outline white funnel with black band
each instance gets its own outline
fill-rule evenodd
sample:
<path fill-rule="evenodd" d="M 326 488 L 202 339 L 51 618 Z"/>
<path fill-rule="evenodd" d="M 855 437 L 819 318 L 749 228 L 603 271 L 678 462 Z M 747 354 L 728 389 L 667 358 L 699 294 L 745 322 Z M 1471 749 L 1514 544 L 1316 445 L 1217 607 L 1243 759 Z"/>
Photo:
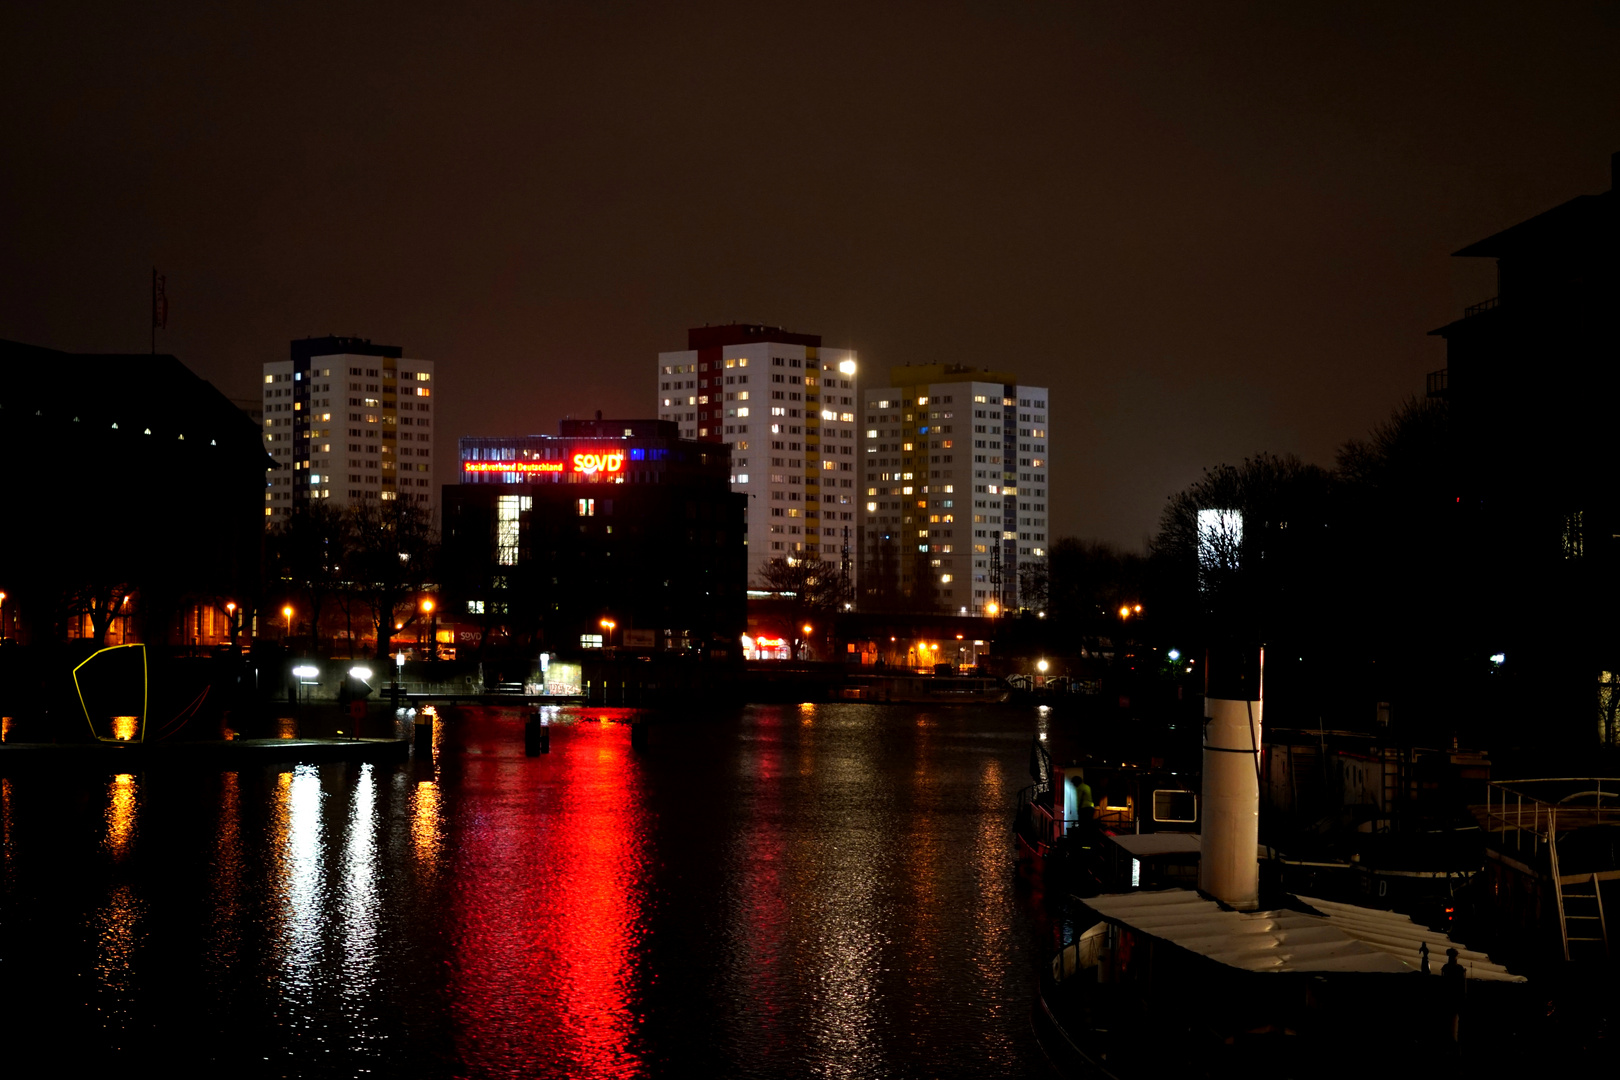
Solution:
<path fill-rule="evenodd" d="M 1241 911 L 1259 907 L 1258 825 L 1263 663 L 1263 651 L 1257 647 L 1226 646 L 1210 648 L 1207 659 L 1203 756 L 1199 890 Z"/>

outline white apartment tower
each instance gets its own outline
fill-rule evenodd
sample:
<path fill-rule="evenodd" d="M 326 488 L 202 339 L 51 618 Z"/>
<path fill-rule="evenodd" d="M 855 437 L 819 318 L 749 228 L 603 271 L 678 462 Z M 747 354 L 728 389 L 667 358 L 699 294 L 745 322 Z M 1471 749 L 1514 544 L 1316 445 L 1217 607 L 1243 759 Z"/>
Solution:
<path fill-rule="evenodd" d="M 682 438 L 731 444 L 733 490 L 749 495 L 747 517 L 749 587 L 759 587 L 761 567 L 772 558 L 813 558 L 833 564 L 854 589 L 858 569 L 857 540 L 859 493 L 857 422 L 857 360 L 854 350 L 823 348 L 819 335 L 791 333 L 774 327 L 737 324 L 690 329 L 687 349 L 658 354 L 658 417 L 679 423 Z"/>
<path fill-rule="evenodd" d="M 434 363 L 403 358 L 402 347 L 377 345 L 360 338 L 326 337 L 292 341 L 290 360 L 264 364 L 263 415 L 265 446 L 274 459 L 266 492 L 265 515 L 271 524 L 283 523 L 294 510 L 318 501 L 339 507 L 403 499 L 434 509 L 433 462 Z"/>
<path fill-rule="evenodd" d="M 1047 502 L 1049 487 L 1049 395 L 1046 388 L 1018 385 L 1014 375 L 956 365 L 922 365 L 891 368 L 887 388 L 864 390 L 861 542 L 865 599 L 875 607 L 894 602 L 979 616 L 1019 606 L 1019 570 L 1048 558 Z"/>

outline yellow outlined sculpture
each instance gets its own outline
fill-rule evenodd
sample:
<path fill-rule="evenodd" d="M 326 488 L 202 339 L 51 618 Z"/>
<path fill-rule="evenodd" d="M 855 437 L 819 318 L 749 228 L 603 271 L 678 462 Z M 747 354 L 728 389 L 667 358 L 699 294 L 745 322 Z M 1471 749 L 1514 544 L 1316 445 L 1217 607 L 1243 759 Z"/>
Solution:
<path fill-rule="evenodd" d="M 107 742 L 143 742 L 148 709 L 149 689 L 149 675 L 146 652 L 144 643 L 135 643 L 102 648 L 76 666 L 72 672 L 73 679 L 82 710 L 94 738 Z M 139 649 L 141 658 L 142 692 L 141 708 L 133 738 L 120 736 L 116 726 L 112 737 L 103 736 L 97 732 L 84 698 L 84 692 L 79 680 L 79 672 L 99 655 L 120 649 Z"/>

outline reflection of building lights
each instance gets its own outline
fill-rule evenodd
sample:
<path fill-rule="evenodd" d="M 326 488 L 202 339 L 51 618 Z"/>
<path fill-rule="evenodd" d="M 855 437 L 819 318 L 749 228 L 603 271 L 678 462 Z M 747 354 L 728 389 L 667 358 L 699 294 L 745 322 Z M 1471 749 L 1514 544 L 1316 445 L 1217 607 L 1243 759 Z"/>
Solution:
<path fill-rule="evenodd" d="M 108 829 L 107 836 L 107 846 L 116 857 L 125 853 L 135 827 L 137 784 L 134 774 L 117 774 L 112 783 L 106 817 Z"/>

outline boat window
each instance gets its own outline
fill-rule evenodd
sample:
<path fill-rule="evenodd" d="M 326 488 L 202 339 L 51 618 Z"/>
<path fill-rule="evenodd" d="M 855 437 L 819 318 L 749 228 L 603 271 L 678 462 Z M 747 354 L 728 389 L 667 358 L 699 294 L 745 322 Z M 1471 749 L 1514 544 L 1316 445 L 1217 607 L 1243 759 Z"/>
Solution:
<path fill-rule="evenodd" d="M 1153 793 L 1152 809 L 1154 822 L 1192 823 L 1197 821 L 1197 797 L 1193 792 L 1173 789 L 1156 789 Z"/>

